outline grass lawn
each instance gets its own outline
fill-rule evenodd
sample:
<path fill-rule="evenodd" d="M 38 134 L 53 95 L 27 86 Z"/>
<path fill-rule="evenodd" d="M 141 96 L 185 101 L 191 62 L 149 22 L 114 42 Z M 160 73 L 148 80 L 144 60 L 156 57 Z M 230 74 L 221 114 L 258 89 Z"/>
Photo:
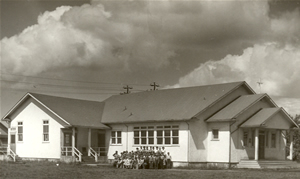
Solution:
<path fill-rule="evenodd" d="M 270 178 L 279 178 L 290 179 L 295 178 L 300 179 L 300 169 L 292 169 L 270 170 L 272 169 L 264 170 L 243 170 L 239 169 L 225 170 L 208 170 L 186 169 L 153 170 L 143 170 L 121 169 L 117 169 L 110 166 L 84 166 L 76 164 L 66 164 L 62 163 L 58 166 L 52 162 L 27 162 L 23 164 L 10 163 L 6 162 L 0 162 L 0 179 L 11 178 L 20 178 L 24 179 L 39 178 L 85 178 L 89 179 L 96 178 L 119 178 L 131 178 L 129 179 L 140 178 L 158 179 L 161 178 L 165 179 L 168 178 L 182 178 L 180 179 L 189 178 L 237 178 L 241 179 L 246 178 L 261 178 L 265 179 Z"/>

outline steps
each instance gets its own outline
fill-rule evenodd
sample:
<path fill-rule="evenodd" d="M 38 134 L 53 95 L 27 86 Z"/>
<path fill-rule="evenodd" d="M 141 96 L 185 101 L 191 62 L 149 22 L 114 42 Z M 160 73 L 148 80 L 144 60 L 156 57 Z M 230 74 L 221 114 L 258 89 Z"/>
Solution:
<path fill-rule="evenodd" d="M 237 168 L 252 168 L 259 169 L 261 168 L 259 164 L 258 165 L 258 161 L 252 160 L 241 160 L 237 166 Z"/>
<path fill-rule="evenodd" d="M 298 168 L 300 167 L 299 164 L 296 163 L 298 162 L 286 160 L 257 160 L 259 161 L 253 160 L 241 160 L 237 166 L 237 168 L 251 168 L 255 169 L 272 168 Z"/>
<path fill-rule="evenodd" d="M 107 156 L 100 156 L 98 157 L 98 161 L 96 162 L 94 157 L 92 156 L 82 156 L 82 164 L 95 164 L 108 163 L 107 158 Z"/>
<path fill-rule="evenodd" d="M 87 163 L 96 163 L 95 160 L 95 158 L 91 156 L 82 156 L 82 162 Z"/>

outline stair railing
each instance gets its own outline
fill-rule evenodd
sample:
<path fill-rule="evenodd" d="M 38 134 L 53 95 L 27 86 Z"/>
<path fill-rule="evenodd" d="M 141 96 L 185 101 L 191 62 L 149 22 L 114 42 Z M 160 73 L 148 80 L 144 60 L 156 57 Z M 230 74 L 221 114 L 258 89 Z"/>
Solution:
<path fill-rule="evenodd" d="M 68 146 L 64 147 L 61 147 L 61 155 L 64 156 L 72 156 L 72 147 Z"/>
<path fill-rule="evenodd" d="M 95 162 L 99 161 L 98 160 L 98 155 L 96 151 L 91 147 L 89 149 L 90 154 L 95 158 Z"/>
<path fill-rule="evenodd" d="M 16 158 L 17 156 L 15 152 L 9 148 L 9 152 L 8 155 L 11 156 L 14 161 L 15 162 L 16 162 Z"/>
<path fill-rule="evenodd" d="M 1 146 L 0 147 L 0 154 L 5 155 L 7 154 L 7 149 L 8 147 L 3 145 Z"/>
<path fill-rule="evenodd" d="M 82 153 L 75 147 L 73 148 L 75 156 L 78 157 L 79 162 L 82 162 Z"/>
<path fill-rule="evenodd" d="M 99 156 L 106 156 L 107 154 L 108 149 L 107 151 L 108 148 L 106 147 L 91 147 L 98 155 Z"/>

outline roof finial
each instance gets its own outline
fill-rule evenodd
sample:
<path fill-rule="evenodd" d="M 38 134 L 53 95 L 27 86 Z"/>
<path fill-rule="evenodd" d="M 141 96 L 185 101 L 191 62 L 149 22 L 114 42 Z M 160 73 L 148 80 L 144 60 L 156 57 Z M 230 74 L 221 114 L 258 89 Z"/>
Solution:
<path fill-rule="evenodd" d="M 260 90 L 259 94 L 260 93 L 261 95 L 261 85 L 264 83 L 261 81 L 261 77 L 258 82 L 257 82 L 259 86 Z"/>

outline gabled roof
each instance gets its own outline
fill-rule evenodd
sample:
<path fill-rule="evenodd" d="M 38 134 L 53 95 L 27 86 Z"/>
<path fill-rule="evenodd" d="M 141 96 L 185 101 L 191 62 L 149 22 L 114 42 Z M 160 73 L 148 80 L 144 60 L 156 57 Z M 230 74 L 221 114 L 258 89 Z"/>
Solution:
<path fill-rule="evenodd" d="M 233 120 L 235 118 L 244 111 L 250 107 L 258 101 L 267 96 L 264 94 L 254 94 L 252 95 L 245 95 L 241 96 L 227 106 L 211 117 L 206 121 L 208 122 L 227 121 Z"/>
<path fill-rule="evenodd" d="M 281 112 L 283 115 L 287 120 L 288 121 L 298 128 L 300 128 L 299 127 L 291 117 L 285 112 L 283 108 L 275 107 L 277 108 L 264 108 L 259 111 L 259 112 L 254 115 L 239 127 L 265 127 L 265 126 L 272 117 L 276 115 L 276 114 Z"/>
<path fill-rule="evenodd" d="M 279 112 L 281 108 L 264 108 L 261 110 L 249 119 L 244 123 L 240 126 L 243 127 L 257 127 L 261 126 L 270 118 L 278 112 Z"/>
<path fill-rule="evenodd" d="M 24 101 L 29 97 L 33 98 L 35 100 L 43 106 L 48 110 L 66 123 L 71 126 L 91 127 L 98 128 L 110 128 L 105 125 L 101 123 L 101 118 L 104 105 L 104 102 L 91 101 L 75 99 L 59 97 L 45 95 L 41 94 L 31 93 L 27 93 L 9 112 L 4 118 L 5 118 L 17 108 Z"/>
<path fill-rule="evenodd" d="M 189 120 L 219 99 L 225 96 L 246 82 L 233 82 L 235 83 L 230 83 L 211 85 L 193 87 L 161 90 L 144 92 L 113 96 L 104 101 L 105 105 L 101 123 L 116 123 L 139 122 L 149 122 L 166 121 Z"/>

